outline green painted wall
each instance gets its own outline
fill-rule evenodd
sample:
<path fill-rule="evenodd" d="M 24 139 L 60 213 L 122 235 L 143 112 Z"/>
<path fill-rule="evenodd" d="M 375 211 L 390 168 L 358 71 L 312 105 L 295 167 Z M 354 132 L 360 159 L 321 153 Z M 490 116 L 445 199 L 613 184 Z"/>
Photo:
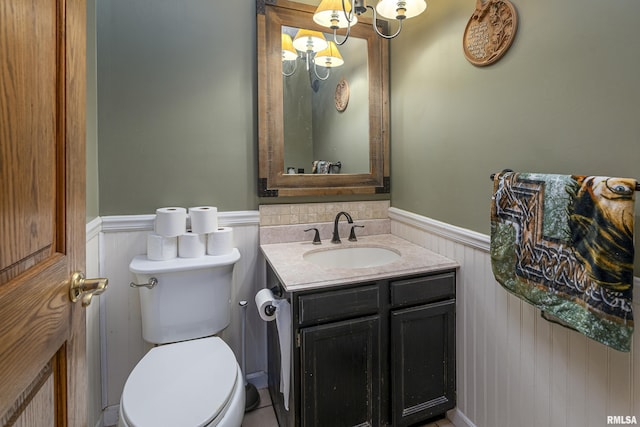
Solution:
<path fill-rule="evenodd" d="M 173 205 L 185 207 L 211 203 L 224 211 L 257 209 L 257 204 L 388 199 L 390 195 L 271 198 L 257 198 L 257 77 L 255 0 L 226 2 L 206 0 L 99 0 L 97 4 L 97 79 L 98 149 L 99 215 L 152 214 L 157 207 Z"/>
<path fill-rule="evenodd" d="M 392 206 L 484 233 L 489 232 L 488 207 L 491 191 L 490 174 L 505 168 L 541 172 L 616 175 L 640 178 L 640 86 L 636 78 L 640 67 L 640 40 L 636 37 L 635 18 L 640 15 L 640 3 L 634 0 L 618 0 L 609 3 L 590 0 L 566 0 L 560 3 L 545 0 L 518 0 L 514 3 L 519 13 L 519 29 L 513 46 L 500 61 L 489 67 L 474 67 L 463 57 L 462 35 L 476 4 L 470 0 L 431 0 L 425 14 L 407 21 L 402 34 L 391 42 L 391 160 Z M 217 2 L 202 0 L 106 0 L 98 2 L 98 114 L 100 215 L 151 213 L 157 206 L 215 204 L 222 210 L 255 209 L 259 203 L 278 203 L 357 199 L 362 197 L 257 199 L 255 1 Z"/>
<path fill-rule="evenodd" d="M 256 115 L 256 62 L 255 3 L 251 0 L 227 2 L 203 0 L 102 0 L 97 3 L 98 67 L 98 115 L 100 206 L 100 215 L 153 213 L 156 208 L 169 205 L 188 206 L 212 204 L 225 211 L 257 208 L 256 183 L 257 178 Z"/>
<path fill-rule="evenodd" d="M 640 179 L 640 85 L 637 78 L 640 65 L 640 40 L 637 36 L 637 18 L 640 14 L 640 2 L 629 0 L 606 2 L 591 0 L 513 0 L 519 15 L 519 27 L 514 43 L 504 57 L 494 65 L 478 68 L 467 62 L 462 49 L 463 32 L 476 4 L 473 0 L 431 0 L 426 13 L 406 22 L 402 34 L 391 43 L 391 96 L 392 206 L 483 233 L 489 234 L 489 204 L 492 188 L 489 174 L 507 168 L 519 171 L 625 176 Z M 640 222 L 636 205 L 636 225 Z"/>
<path fill-rule="evenodd" d="M 86 4 L 87 12 L 86 33 L 87 31 L 86 42 L 86 221 L 88 222 L 99 216 L 98 183 L 97 108 L 97 99 L 96 40 L 96 0 L 87 0 Z"/>

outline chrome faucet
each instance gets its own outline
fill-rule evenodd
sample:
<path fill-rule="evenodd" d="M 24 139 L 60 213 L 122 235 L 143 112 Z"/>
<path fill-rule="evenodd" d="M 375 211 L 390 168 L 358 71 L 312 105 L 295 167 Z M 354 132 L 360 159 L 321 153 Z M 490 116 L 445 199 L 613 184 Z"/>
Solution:
<path fill-rule="evenodd" d="M 340 216 L 344 215 L 346 218 L 349 224 L 353 224 L 353 220 L 349 213 L 342 211 L 336 215 L 334 222 L 334 227 L 333 236 L 331 242 L 334 243 L 341 243 L 341 242 L 339 234 L 338 221 L 339 223 Z"/>

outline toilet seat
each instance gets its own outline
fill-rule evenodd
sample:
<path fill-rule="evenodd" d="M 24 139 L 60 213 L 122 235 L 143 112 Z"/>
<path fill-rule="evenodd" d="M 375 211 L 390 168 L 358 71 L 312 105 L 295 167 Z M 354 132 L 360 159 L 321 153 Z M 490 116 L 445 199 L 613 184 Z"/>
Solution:
<path fill-rule="evenodd" d="M 121 402 L 121 412 L 128 426 L 178 426 L 201 427 L 209 424 L 224 410 L 233 393 L 236 384 L 241 378 L 235 356 L 229 347 L 217 336 L 155 347 L 148 352 L 136 366 L 128 378 L 123 391 Z"/>

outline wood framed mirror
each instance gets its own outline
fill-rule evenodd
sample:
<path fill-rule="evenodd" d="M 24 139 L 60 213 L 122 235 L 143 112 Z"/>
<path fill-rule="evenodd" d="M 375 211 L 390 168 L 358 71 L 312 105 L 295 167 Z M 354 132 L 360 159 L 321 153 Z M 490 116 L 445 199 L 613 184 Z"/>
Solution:
<path fill-rule="evenodd" d="M 258 152 L 259 162 L 258 193 L 260 197 L 390 193 L 389 166 L 389 112 L 388 41 L 376 35 L 370 20 L 359 16 L 346 43 L 338 47 L 344 59 L 345 66 L 330 68 L 314 65 L 313 58 L 298 50 L 298 58 L 293 64 L 283 61 L 282 34 L 287 33 L 294 37 L 299 28 L 325 33 L 327 41 L 333 40 L 333 34 L 328 28 L 317 25 L 312 19 L 316 6 L 284 0 L 257 0 L 258 108 Z M 338 40 L 344 39 L 344 29 L 338 32 Z"/>

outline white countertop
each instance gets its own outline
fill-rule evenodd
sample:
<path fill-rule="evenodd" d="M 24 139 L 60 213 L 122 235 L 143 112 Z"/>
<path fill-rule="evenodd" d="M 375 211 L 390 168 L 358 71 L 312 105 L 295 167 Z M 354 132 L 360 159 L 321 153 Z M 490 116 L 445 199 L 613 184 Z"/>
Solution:
<path fill-rule="evenodd" d="M 358 237 L 358 242 L 349 242 L 345 238 L 341 244 L 333 244 L 325 241 L 322 245 L 313 245 L 310 241 L 300 242 L 267 244 L 261 245 L 261 250 L 286 291 L 294 291 L 309 290 L 345 284 L 382 279 L 403 275 L 427 273 L 453 269 L 459 267 L 458 263 L 415 244 L 390 234 L 382 234 Z M 328 250 L 354 246 L 377 247 L 388 248 L 397 252 L 402 256 L 397 260 L 381 266 L 354 269 L 350 268 L 325 268 L 305 260 L 303 256 L 307 251 Z"/>

